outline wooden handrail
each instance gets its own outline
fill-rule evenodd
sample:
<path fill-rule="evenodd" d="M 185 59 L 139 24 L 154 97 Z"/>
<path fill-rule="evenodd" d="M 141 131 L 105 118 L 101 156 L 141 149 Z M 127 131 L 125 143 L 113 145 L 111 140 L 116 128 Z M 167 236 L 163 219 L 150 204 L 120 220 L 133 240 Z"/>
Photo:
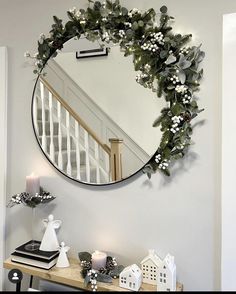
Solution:
<path fill-rule="evenodd" d="M 40 80 L 44 85 L 63 106 L 78 123 L 86 130 L 89 134 L 103 149 L 110 157 L 111 155 L 111 151 L 110 147 L 103 143 L 97 136 L 94 132 L 79 116 L 68 104 L 51 86 L 43 77 L 40 77 Z"/>

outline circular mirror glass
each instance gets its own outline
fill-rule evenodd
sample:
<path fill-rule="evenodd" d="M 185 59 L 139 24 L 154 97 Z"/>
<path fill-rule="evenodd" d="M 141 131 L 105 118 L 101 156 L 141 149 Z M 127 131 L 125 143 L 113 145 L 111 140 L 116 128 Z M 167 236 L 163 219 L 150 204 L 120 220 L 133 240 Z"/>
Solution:
<path fill-rule="evenodd" d="M 42 150 L 50 162 L 63 174 L 75 180 L 86 184 L 97 185 L 105 185 L 121 181 L 133 175 L 143 168 L 155 153 L 160 142 L 161 136 L 160 130 L 151 126 L 164 106 L 164 99 L 160 99 L 149 89 L 145 89 L 136 82 L 138 72 L 134 71 L 132 56 L 124 57 L 124 53 L 120 52 L 120 46 L 110 45 L 109 51 L 106 47 L 101 51 L 99 44 L 90 42 L 85 37 L 79 40 L 72 39 L 64 44 L 64 48 L 58 52 L 57 58 L 50 58 L 43 71 L 44 75 L 39 76 L 36 82 L 33 95 L 32 110 L 33 125 L 37 140 Z"/>

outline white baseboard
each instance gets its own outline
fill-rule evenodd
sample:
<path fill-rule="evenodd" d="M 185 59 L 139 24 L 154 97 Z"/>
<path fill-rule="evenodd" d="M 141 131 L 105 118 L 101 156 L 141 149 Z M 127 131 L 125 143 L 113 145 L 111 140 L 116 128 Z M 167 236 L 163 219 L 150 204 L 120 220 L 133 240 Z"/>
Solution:
<path fill-rule="evenodd" d="M 7 47 L 0 47 L 0 136 L 1 140 L 0 149 L 0 204 L 0 260 L 1 264 L 0 269 L 0 291 L 4 290 L 3 289 L 3 269 L 2 265 L 5 254 L 5 226 L 6 198 L 6 180 L 7 158 Z"/>

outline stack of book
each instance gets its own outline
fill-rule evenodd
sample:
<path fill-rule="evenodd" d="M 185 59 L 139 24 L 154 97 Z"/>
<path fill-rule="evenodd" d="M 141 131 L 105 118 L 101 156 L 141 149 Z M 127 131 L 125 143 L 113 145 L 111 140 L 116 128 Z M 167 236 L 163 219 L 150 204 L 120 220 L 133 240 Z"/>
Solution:
<path fill-rule="evenodd" d="M 11 255 L 11 261 L 19 263 L 36 267 L 44 269 L 48 269 L 47 270 L 51 268 L 56 264 L 58 256 L 59 256 L 59 251 L 54 251 L 48 252 L 39 250 L 39 249 L 32 251 L 26 249 L 26 245 L 32 242 L 32 240 L 16 248 L 14 252 Z M 34 241 L 40 244 L 42 242 L 36 241 Z"/>

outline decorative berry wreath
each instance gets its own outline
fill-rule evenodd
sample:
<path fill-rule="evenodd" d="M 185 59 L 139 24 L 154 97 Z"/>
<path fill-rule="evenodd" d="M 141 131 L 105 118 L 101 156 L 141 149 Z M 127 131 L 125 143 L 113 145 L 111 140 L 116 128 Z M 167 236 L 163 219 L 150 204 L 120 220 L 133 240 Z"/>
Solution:
<path fill-rule="evenodd" d="M 130 11 L 126 8 L 121 6 L 119 0 L 102 2 L 89 0 L 88 10 L 73 8 L 67 12 L 69 21 L 64 25 L 59 17 L 53 16 L 54 23 L 48 37 L 41 33 L 38 43 L 38 52 L 34 55 L 36 68 L 33 73 L 40 75 L 49 58 L 54 58 L 57 54 L 57 50 L 61 50 L 65 42 L 75 37 L 79 39 L 83 34 L 89 41 L 103 41 L 103 46 L 111 42 L 119 45 L 125 56 L 133 55 L 134 70 L 140 72 L 135 80 L 144 87 L 152 90 L 157 96 L 166 100 L 168 106 L 161 110 L 161 114 L 153 124 L 153 127 L 160 127 L 163 134 L 160 144 L 155 154 L 142 170 L 149 176 L 159 170 L 169 177 L 169 166 L 177 159 L 184 157 L 191 143 L 192 127 L 191 122 L 204 109 L 199 109 L 196 99 L 195 92 L 199 90 L 200 82 L 203 76 L 203 69 L 199 70 L 199 66 L 206 54 L 198 46 L 184 47 L 191 39 L 192 35 L 175 34 L 169 24 L 175 19 L 168 15 L 166 5 L 160 8 L 160 22 L 156 23 L 156 14 L 153 8 L 143 12 L 135 8 Z M 31 57 L 30 53 L 26 51 L 26 57 Z"/>

